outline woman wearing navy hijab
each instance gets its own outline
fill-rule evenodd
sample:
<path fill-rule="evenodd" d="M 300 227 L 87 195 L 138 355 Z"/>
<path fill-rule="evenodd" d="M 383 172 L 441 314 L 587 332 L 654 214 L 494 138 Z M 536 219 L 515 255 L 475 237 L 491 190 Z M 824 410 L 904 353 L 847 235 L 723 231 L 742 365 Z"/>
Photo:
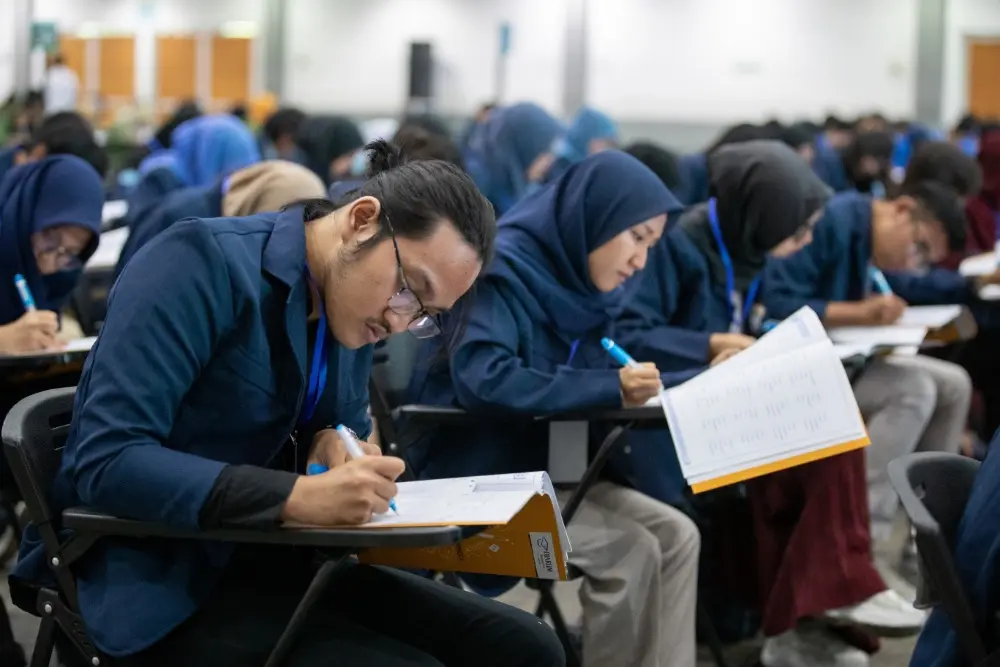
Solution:
<path fill-rule="evenodd" d="M 564 132 L 563 124 L 538 105 L 529 103 L 522 103 L 494 111 L 489 120 L 478 136 L 468 155 L 468 171 L 475 179 L 480 189 L 492 203 L 498 214 L 506 212 L 529 191 L 531 183 L 541 181 L 548 165 L 548 151 L 553 142 Z"/>
<path fill-rule="evenodd" d="M 454 343 L 450 358 L 415 376 L 412 389 L 421 403 L 459 406 L 490 419 L 506 420 L 500 429 L 495 422 L 477 429 L 441 430 L 410 448 L 415 471 L 430 478 L 543 470 L 548 467 L 548 428 L 531 424 L 530 416 L 637 405 L 656 395 L 661 385 L 673 386 L 691 374 L 662 374 L 653 366 L 619 369 L 600 345 L 600 337 L 613 336 L 613 321 L 635 287 L 648 251 L 661 236 L 668 213 L 681 208 L 673 196 L 646 167 L 628 154 L 608 150 L 570 167 L 561 178 L 523 200 L 499 221 L 496 259 L 483 274 L 464 329 Z M 695 665 L 694 618 L 699 540 L 697 528 L 681 512 L 622 485 L 602 480 L 591 489 L 568 528 L 573 548 L 570 561 L 586 574 L 580 594 L 583 610 L 584 664 L 589 667 L 630 667 L 634 665 Z M 508 421 L 513 414 L 530 418 L 519 423 Z M 493 594 L 501 592 L 492 580 Z M 487 584 L 472 577 L 473 585 Z"/>
<path fill-rule="evenodd" d="M 583 107 L 577 113 L 564 135 L 554 141 L 549 155 L 550 165 L 540 165 L 539 171 L 544 170 L 544 181 L 548 182 L 554 180 L 564 173 L 568 167 L 584 159 L 589 155 L 615 148 L 619 143 L 618 127 L 614 120 L 606 114 L 590 107 Z"/>
<path fill-rule="evenodd" d="M 99 175 L 87 162 L 74 156 L 59 155 L 12 169 L 0 184 L 0 354 L 34 352 L 56 347 L 57 312 L 74 286 L 71 282 L 49 278 L 81 267 L 97 247 L 103 203 L 103 188 Z M 28 312 L 15 284 L 16 275 L 22 276 L 33 298 L 36 310 Z"/>

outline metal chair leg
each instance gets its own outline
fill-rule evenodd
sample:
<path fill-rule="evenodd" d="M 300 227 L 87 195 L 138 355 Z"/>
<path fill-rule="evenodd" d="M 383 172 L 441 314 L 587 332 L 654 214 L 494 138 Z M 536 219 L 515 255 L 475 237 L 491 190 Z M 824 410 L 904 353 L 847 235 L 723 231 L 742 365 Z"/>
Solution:
<path fill-rule="evenodd" d="M 346 555 L 339 558 L 325 561 L 320 567 L 265 664 L 265 667 L 279 667 L 283 662 L 292 648 L 299 632 L 307 617 L 308 613 L 326 590 L 332 578 L 343 565 L 350 559 L 350 555 Z"/>
<path fill-rule="evenodd" d="M 575 647 L 567 625 L 560 609 L 555 599 L 551 587 L 542 587 L 540 591 L 540 601 L 539 606 L 544 608 L 552 622 L 553 628 L 560 642 L 563 646 L 566 655 L 567 667 L 580 667 L 582 659 Z"/>
<path fill-rule="evenodd" d="M 30 667 L 48 667 L 54 650 L 56 633 L 58 628 L 55 619 L 51 616 L 43 616 L 40 623 L 30 663 Z"/>
<path fill-rule="evenodd" d="M 698 634 L 702 636 L 706 642 L 715 663 L 719 667 L 729 667 L 723 650 L 721 641 L 711 619 L 708 615 L 699 599 L 696 603 L 696 622 Z"/>

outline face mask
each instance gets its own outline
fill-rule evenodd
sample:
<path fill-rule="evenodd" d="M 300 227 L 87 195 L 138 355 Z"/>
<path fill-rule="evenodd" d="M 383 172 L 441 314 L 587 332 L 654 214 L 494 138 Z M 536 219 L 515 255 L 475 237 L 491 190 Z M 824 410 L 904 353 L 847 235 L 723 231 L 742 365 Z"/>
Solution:
<path fill-rule="evenodd" d="M 368 164 L 367 155 L 365 151 L 357 151 L 353 156 L 350 168 L 350 175 L 358 177 L 363 177 L 366 172 Z"/>

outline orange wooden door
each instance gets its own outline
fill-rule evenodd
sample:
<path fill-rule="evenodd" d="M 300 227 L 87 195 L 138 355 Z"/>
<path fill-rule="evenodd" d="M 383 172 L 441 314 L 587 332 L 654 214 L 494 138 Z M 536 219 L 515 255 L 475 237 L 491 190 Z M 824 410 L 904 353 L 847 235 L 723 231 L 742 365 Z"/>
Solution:
<path fill-rule="evenodd" d="M 80 90 L 84 91 L 88 90 L 86 59 L 87 41 L 86 39 L 64 35 L 60 35 L 60 40 L 59 51 L 63 58 L 66 66 L 75 72 L 80 82 Z"/>
<path fill-rule="evenodd" d="M 248 38 L 230 38 L 214 35 L 212 41 L 211 107 L 218 109 L 225 108 L 237 103 L 247 103 L 250 97 L 251 64 L 253 40 Z"/>
<path fill-rule="evenodd" d="M 99 73 L 100 77 L 98 90 L 100 102 L 98 113 L 98 124 L 104 127 L 112 122 L 119 108 L 134 103 L 135 61 L 135 39 L 131 36 L 116 36 L 114 37 L 101 37 L 99 44 Z"/>
<path fill-rule="evenodd" d="M 197 98 L 197 38 L 193 35 L 179 35 L 175 36 L 160 36 L 157 40 L 157 110 L 159 114 L 169 114 L 180 102 Z"/>
<path fill-rule="evenodd" d="M 987 117 L 1000 118 L 1000 40 L 970 40 L 968 48 L 968 111 L 979 117 Z"/>

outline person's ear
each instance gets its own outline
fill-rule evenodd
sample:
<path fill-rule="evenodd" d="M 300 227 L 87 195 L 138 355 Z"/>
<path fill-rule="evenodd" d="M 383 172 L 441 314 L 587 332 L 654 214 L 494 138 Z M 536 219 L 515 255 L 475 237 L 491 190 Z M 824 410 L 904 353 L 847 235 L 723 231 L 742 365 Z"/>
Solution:
<path fill-rule="evenodd" d="M 901 215 L 903 214 L 912 215 L 916 209 L 917 203 L 915 199 L 909 196 L 904 195 L 899 197 L 898 197 L 892 202 L 896 215 Z"/>
<path fill-rule="evenodd" d="M 348 222 L 350 234 L 357 243 L 362 243 L 374 237 L 378 232 L 381 207 L 379 200 L 370 196 L 365 196 L 351 203 L 348 213 Z"/>

